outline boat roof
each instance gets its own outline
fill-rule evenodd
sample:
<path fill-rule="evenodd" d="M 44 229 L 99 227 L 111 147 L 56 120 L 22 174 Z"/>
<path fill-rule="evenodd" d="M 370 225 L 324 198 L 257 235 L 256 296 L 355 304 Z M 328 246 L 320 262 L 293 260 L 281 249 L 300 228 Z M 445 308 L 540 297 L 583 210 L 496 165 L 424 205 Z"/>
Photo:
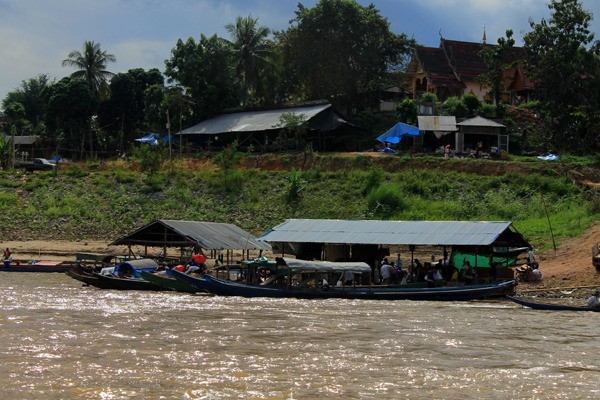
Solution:
<path fill-rule="evenodd" d="M 481 221 L 477 222 L 461 221 L 405 221 L 359 220 L 310 219 L 289 219 L 261 235 L 258 239 L 273 243 L 311 243 L 344 244 L 403 245 L 430 245 L 434 246 L 449 245 L 459 245 L 470 246 L 499 244 L 512 247 L 526 247 L 530 244 L 514 229 L 511 222 L 499 222 Z"/>
<path fill-rule="evenodd" d="M 360 273 L 371 273 L 371 268 L 367 263 L 361 262 L 335 262 L 327 261 L 305 260 L 289 258 L 278 258 L 278 262 L 280 260 L 291 269 L 298 270 L 328 272 L 337 272 L 346 271 Z"/>
<path fill-rule="evenodd" d="M 263 241 L 258 241 L 255 236 L 233 224 L 209 222 L 173 220 L 156 220 L 114 241 L 110 245 L 141 245 L 163 247 L 161 246 L 172 247 L 199 246 L 204 249 L 211 250 L 271 250 L 271 246 Z"/>

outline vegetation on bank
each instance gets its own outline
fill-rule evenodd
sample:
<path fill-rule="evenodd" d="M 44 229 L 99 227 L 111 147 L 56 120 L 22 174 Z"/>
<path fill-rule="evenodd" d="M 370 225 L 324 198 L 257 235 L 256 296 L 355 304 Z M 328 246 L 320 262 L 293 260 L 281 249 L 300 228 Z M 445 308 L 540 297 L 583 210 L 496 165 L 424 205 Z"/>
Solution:
<path fill-rule="evenodd" d="M 18 171 L 0 171 L 0 237 L 6 240 L 56 239 L 82 240 L 97 239 L 111 240 L 155 219 L 177 219 L 233 223 L 257 235 L 289 218 L 379 219 L 412 220 L 468 220 L 513 221 L 516 228 L 538 247 L 552 247 L 552 234 L 556 238 L 576 236 L 600 218 L 600 201 L 597 189 L 577 184 L 568 176 L 546 168 L 528 169 L 526 173 L 509 172 L 487 174 L 463 172 L 458 168 L 468 164 L 477 165 L 468 160 L 458 163 L 440 159 L 428 160 L 429 168 L 421 168 L 417 162 L 398 157 L 385 158 L 385 164 L 375 163 L 371 157 L 351 156 L 336 160 L 344 168 L 334 168 L 335 158 L 313 159 L 308 169 L 297 170 L 293 159 L 279 158 L 278 169 L 259 169 L 261 164 L 274 163 L 267 158 L 240 160 L 240 165 L 251 164 L 255 166 L 221 168 L 209 159 L 186 159 L 163 164 L 161 170 L 140 171 L 141 162 L 115 161 L 104 164 L 91 163 L 63 166 L 58 172 L 26 173 Z M 498 161 L 489 170 L 493 172 L 507 163 Z M 480 171 L 486 162 L 478 161 Z M 404 168 L 392 168 L 394 164 Z"/>

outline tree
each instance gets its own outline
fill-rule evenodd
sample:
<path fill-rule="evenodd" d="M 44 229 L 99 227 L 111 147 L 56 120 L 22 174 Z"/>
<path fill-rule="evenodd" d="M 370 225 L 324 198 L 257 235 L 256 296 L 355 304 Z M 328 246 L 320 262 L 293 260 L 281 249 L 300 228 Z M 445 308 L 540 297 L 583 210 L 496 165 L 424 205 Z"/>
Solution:
<path fill-rule="evenodd" d="M 102 50 L 100 44 L 92 41 L 85 41 L 83 45 L 82 51 L 74 50 L 68 53 L 68 58 L 62 61 L 62 66 L 70 66 L 78 69 L 70 76 L 74 78 L 83 78 L 88 84 L 89 89 L 96 99 L 102 99 L 107 98 L 109 94 L 108 85 L 108 79 L 114 74 L 106 69 L 108 63 L 112 62 L 116 62 L 116 57 Z"/>
<path fill-rule="evenodd" d="M 501 116 L 502 104 L 501 106 L 502 94 L 505 90 L 505 72 L 509 69 L 514 66 L 516 60 L 514 56 L 513 48 L 515 41 L 512 37 L 513 31 L 509 28 L 506 32 L 506 38 L 498 38 L 498 46 L 484 46 L 480 53 L 487 68 L 488 72 L 479 76 L 479 81 L 486 86 L 491 88 L 490 92 L 494 100 L 497 110 L 497 115 Z"/>
<path fill-rule="evenodd" d="M 398 118 L 400 122 L 404 122 L 410 124 L 414 124 L 417 122 L 418 110 L 417 104 L 411 99 L 405 98 L 397 107 Z"/>
<path fill-rule="evenodd" d="M 125 73 L 119 73 L 113 76 L 110 83 L 111 97 L 102 103 L 99 112 L 99 123 L 105 130 L 108 135 L 106 144 L 112 148 L 118 148 L 122 151 L 126 150 L 142 130 L 146 130 L 144 108 L 145 101 L 144 97 L 146 89 L 153 85 L 164 86 L 164 78 L 158 69 L 145 70 L 137 67 Z"/>
<path fill-rule="evenodd" d="M 80 79 L 74 79 L 67 77 L 54 84 L 49 92 L 49 100 L 46 121 L 49 135 L 55 138 L 59 146 L 72 157 L 79 158 L 83 158 L 85 150 L 85 133 L 91 134 L 90 116 L 93 109 L 93 97 L 86 82 Z"/>
<path fill-rule="evenodd" d="M 598 88 L 600 79 L 599 46 L 589 28 L 592 17 L 577 0 L 552 0 L 549 5 L 552 14 L 549 20 L 542 19 L 540 23 L 530 22 L 532 30 L 524 36 L 528 73 L 535 85 L 543 115 L 550 121 L 551 130 L 550 134 L 551 146 L 558 146 L 579 152 L 586 151 L 599 152 L 600 140 L 597 133 L 600 126 Z"/>
<path fill-rule="evenodd" d="M 214 35 L 210 37 L 202 35 L 198 43 L 192 38 L 188 38 L 185 42 L 179 39 L 171 52 L 171 58 L 165 61 L 165 74 L 170 82 L 184 89 L 184 94 L 190 98 L 192 103 L 192 117 L 197 121 L 211 117 L 219 113 L 222 109 L 239 105 L 235 94 L 238 93 L 232 59 L 232 53 L 227 42 Z"/>
<path fill-rule="evenodd" d="M 254 19 L 250 15 L 247 17 L 237 17 L 235 24 L 227 24 L 225 27 L 232 37 L 231 45 L 234 53 L 233 55 L 236 66 L 236 72 L 241 76 L 244 95 L 255 95 L 259 86 L 261 69 L 269 62 L 271 51 L 267 38 L 271 31 L 266 27 L 258 25 L 258 19 Z"/>
<path fill-rule="evenodd" d="M 20 134 L 28 135 L 38 135 L 44 133 L 45 129 L 44 120 L 48 94 L 48 90 L 51 85 L 48 75 L 41 74 L 36 77 L 25 80 L 21 82 L 21 86 L 17 89 L 8 93 L 2 102 L 2 107 L 11 120 L 11 122 L 17 129 Z"/>
<path fill-rule="evenodd" d="M 281 37 L 286 41 L 284 53 L 286 58 L 286 63 L 297 77 L 302 95 L 309 99 L 329 99 L 348 111 L 361 107 L 361 95 L 379 90 L 388 73 L 400 70 L 404 67 L 415 42 L 407 38 L 405 34 L 397 35 L 390 31 L 389 23 L 372 4 L 364 8 L 353 0 L 321 0 L 311 9 L 299 4 L 293 20 L 294 25 Z"/>

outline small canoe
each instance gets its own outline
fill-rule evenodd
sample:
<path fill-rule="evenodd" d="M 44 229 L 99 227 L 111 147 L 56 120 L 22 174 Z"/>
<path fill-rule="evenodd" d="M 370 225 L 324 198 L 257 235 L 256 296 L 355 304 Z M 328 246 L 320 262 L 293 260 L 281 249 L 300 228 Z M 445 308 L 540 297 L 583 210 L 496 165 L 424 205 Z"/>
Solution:
<path fill-rule="evenodd" d="M 554 304 L 533 302 L 522 299 L 509 296 L 505 296 L 510 300 L 525 307 L 537 310 L 545 310 L 568 311 L 583 311 L 600 312 L 600 308 L 594 309 L 589 308 L 580 306 L 573 306 Z"/>

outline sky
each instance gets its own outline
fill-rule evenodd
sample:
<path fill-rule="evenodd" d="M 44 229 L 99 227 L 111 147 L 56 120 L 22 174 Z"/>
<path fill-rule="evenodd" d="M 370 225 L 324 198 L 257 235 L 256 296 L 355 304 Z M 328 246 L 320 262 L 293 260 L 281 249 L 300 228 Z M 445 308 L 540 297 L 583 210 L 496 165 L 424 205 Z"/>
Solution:
<path fill-rule="evenodd" d="M 108 70 L 114 73 L 125 72 L 133 68 L 157 68 L 164 72 L 164 61 L 168 58 L 178 39 L 199 38 L 202 33 L 208 36 L 214 34 L 230 39 L 224 25 L 235 22 L 237 16 L 251 16 L 259 19 L 259 24 L 274 30 L 287 29 L 299 2 L 308 7 L 314 6 L 318 0 L 67 0 L 0 0 L 0 101 L 11 91 L 19 88 L 22 81 L 44 74 L 57 81 L 75 71 L 69 67 L 62 67 L 62 62 L 71 50 L 81 50 L 84 40 L 100 43 L 102 49 L 115 56 L 117 61 L 108 65 Z M 539 23 L 543 19 L 548 19 L 550 15 L 546 0 L 356 0 L 364 7 L 372 3 L 388 21 L 393 32 L 414 38 L 421 45 L 438 47 L 440 34 L 446 39 L 480 42 L 485 28 L 488 43 L 496 43 L 497 39 L 504 36 L 507 29 L 512 29 L 518 45 L 522 44 L 522 36 L 530 31 L 529 20 Z M 591 29 L 600 40 L 600 0 L 579 0 L 598 19 L 592 21 Z"/>

